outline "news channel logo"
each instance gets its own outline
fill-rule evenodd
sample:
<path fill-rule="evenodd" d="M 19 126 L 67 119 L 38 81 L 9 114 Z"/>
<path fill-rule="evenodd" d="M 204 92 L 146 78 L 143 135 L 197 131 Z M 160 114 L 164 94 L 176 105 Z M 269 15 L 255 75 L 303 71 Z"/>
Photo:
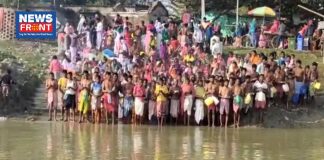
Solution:
<path fill-rule="evenodd" d="M 33 11 L 29 12 L 23 11 L 16 11 L 16 38 L 19 39 L 55 39 L 56 37 L 56 12 L 54 11 Z"/>

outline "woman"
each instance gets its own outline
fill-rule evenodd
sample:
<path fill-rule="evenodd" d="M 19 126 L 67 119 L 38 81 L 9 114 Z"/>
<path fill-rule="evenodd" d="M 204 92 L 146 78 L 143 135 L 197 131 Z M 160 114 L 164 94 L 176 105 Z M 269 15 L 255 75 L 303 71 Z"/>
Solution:
<path fill-rule="evenodd" d="M 175 119 L 177 125 L 177 120 L 179 112 L 180 99 L 181 89 L 178 84 L 178 82 L 175 78 L 173 82 L 172 81 L 172 86 L 170 90 L 171 98 L 170 113 L 171 117 Z"/>
<path fill-rule="evenodd" d="M 258 44 L 260 48 L 265 49 L 267 46 L 267 41 L 268 41 L 267 37 L 264 33 L 264 31 L 262 28 L 261 33 L 259 37 L 259 41 Z"/>
<path fill-rule="evenodd" d="M 62 70 L 61 64 L 57 58 L 58 57 L 54 55 L 52 58 L 52 59 L 50 63 L 50 69 L 49 67 L 50 73 L 51 71 L 54 75 L 54 79 L 57 79 L 55 80 L 59 79 L 60 75 L 60 73 Z"/>
<path fill-rule="evenodd" d="M 91 100 L 92 118 L 92 122 L 95 123 L 100 123 L 100 109 L 101 103 L 102 89 L 102 85 L 100 81 L 100 75 L 96 75 L 94 78 L 94 82 L 91 85 Z"/>
<path fill-rule="evenodd" d="M 157 116 L 158 120 L 158 125 L 161 126 L 163 125 L 164 117 L 164 113 L 166 105 L 167 100 L 167 96 L 169 92 L 168 87 L 167 87 L 165 78 L 160 78 L 157 85 L 156 84 L 155 90 L 155 94 L 157 98 L 156 101 L 157 105 L 156 103 Z"/>
<path fill-rule="evenodd" d="M 57 92 L 58 86 L 57 88 L 57 83 L 54 77 L 54 73 L 52 71 L 49 75 L 49 77 L 46 81 L 46 88 L 48 93 L 47 96 L 48 94 L 47 100 L 48 98 L 47 105 L 47 106 L 49 110 L 49 117 L 48 121 L 51 121 L 52 119 L 52 112 L 54 109 L 54 117 L 55 121 L 57 121 L 56 116 L 56 110 L 58 97 L 57 96 Z"/>
<path fill-rule="evenodd" d="M 152 118 L 152 117 L 156 112 L 156 103 L 155 88 L 156 86 L 155 81 L 151 81 L 153 82 L 150 84 L 148 96 L 149 101 L 148 108 L 149 106 L 148 111 L 148 118 L 150 122 Z"/>
<path fill-rule="evenodd" d="M 81 90 L 80 90 L 78 99 L 79 99 L 78 109 L 80 113 L 79 118 L 79 123 L 82 123 L 86 118 L 87 120 L 87 114 L 90 107 L 90 87 L 91 81 L 89 79 L 89 73 L 86 71 L 85 71 L 80 83 L 80 86 Z"/>

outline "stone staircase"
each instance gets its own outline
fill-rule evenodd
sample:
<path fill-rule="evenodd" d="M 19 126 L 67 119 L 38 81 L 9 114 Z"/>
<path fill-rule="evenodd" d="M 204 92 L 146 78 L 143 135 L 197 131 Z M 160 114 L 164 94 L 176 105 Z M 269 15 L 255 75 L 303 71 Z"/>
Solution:
<path fill-rule="evenodd" d="M 32 100 L 31 107 L 29 110 L 30 111 L 34 114 L 43 115 L 43 114 L 47 114 L 48 110 L 47 109 L 47 94 L 46 89 L 44 85 L 41 85 L 36 89 L 35 94 Z"/>

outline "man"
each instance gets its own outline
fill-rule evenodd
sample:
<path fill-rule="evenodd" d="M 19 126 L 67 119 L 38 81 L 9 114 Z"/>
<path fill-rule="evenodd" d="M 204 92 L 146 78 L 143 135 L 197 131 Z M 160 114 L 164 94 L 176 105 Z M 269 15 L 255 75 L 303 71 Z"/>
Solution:
<path fill-rule="evenodd" d="M 281 20 L 280 23 L 279 27 L 278 36 L 277 45 L 280 47 L 278 48 L 283 48 L 283 43 L 286 30 L 286 26 L 285 21 Z"/>
<path fill-rule="evenodd" d="M 63 104 L 64 99 L 63 101 L 64 94 L 67 88 L 67 80 L 68 82 L 67 75 L 67 71 L 65 70 L 64 69 L 62 73 L 63 75 L 58 81 L 58 106 L 62 108 L 61 112 L 62 114 L 62 119 L 60 120 L 64 120 L 64 102 Z"/>
<path fill-rule="evenodd" d="M 103 83 L 103 94 L 104 92 L 103 100 L 103 104 L 105 108 L 105 111 L 106 123 L 108 123 L 108 115 L 110 112 L 112 120 L 112 124 L 114 124 L 114 121 L 115 117 L 114 117 L 116 109 L 116 105 L 117 103 L 113 97 L 113 93 L 115 89 L 114 87 L 114 83 L 111 78 L 111 74 L 108 72 L 106 72 L 105 75 Z"/>
<path fill-rule="evenodd" d="M 96 21 L 97 25 L 96 23 L 96 31 L 97 35 L 96 40 L 96 48 L 99 52 L 101 49 L 101 47 L 103 38 L 103 34 L 104 30 L 103 27 L 103 23 L 101 19 L 99 18 L 97 18 Z"/>
<path fill-rule="evenodd" d="M 256 20 L 254 17 L 252 21 L 250 24 L 249 29 L 249 33 L 251 41 L 252 47 L 255 48 L 257 47 L 257 37 L 256 33 L 257 27 Z"/>
<path fill-rule="evenodd" d="M 203 30 L 202 26 L 198 26 L 200 27 L 195 28 L 193 34 L 194 43 L 199 44 L 200 47 L 204 45 L 202 45 L 203 43 L 203 39 L 204 41 L 203 37 L 203 33 L 202 28 Z"/>
<path fill-rule="evenodd" d="M 63 97 L 64 101 L 64 108 L 65 112 L 62 117 L 62 119 L 66 122 L 70 120 L 70 114 L 72 111 L 73 117 L 73 122 L 75 121 L 75 117 L 76 99 L 76 95 L 77 85 L 76 78 L 74 78 L 72 72 L 69 72 L 67 75 L 66 85 L 64 95 Z M 65 120 L 64 117 L 64 115 L 66 115 L 65 118 Z M 61 84 L 61 86 L 60 89 L 62 86 Z M 62 80 L 61 81 L 62 83 Z"/>
<path fill-rule="evenodd" d="M 77 44 L 78 34 L 77 36 L 76 32 L 71 32 L 70 37 L 71 41 L 70 48 L 70 59 L 73 64 L 76 64 L 77 56 Z"/>
<path fill-rule="evenodd" d="M 6 74 L 1 78 L 0 83 L 2 90 L 2 95 L 4 100 L 6 101 L 9 95 L 10 91 L 11 85 L 15 83 L 14 82 L 11 76 L 11 70 L 8 69 Z"/>
<path fill-rule="evenodd" d="M 214 34 L 210 41 L 210 49 L 212 53 L 212 54 L 215 58 L 217 54 L 222 54 L 223 50 L 223 46 L 221 40 L 220 42 L 220 37 L 215 34 Z"/>
<path fill-rule="evenodd" d="M 308 23 L 308 27 L 306 32 L 305 37 L 309 38 L 308 39 L 309 44 L 313 41 L 312 40 L 316 27 L 315 24 L 313 20 L 309 20 Z M 309 50 L 311 46 L 310 45 L 306 44 L 309 46 Z"/>
<path fill-rule="evenodd" d="M 135 126 L 137 123 L 137 119 L 138 115 L 140 119 L 140 124 L 142 124 L 144 111 L 144 101 L 145 95 L 144 80 L 142 79 L 140 79 L 135 85 L 133 89 L 133 94 L 135 98 L 134 101 L 135 116 L 134 121 Z"/>
<path fill-rule="evenodd" d="M 264 76 L 262 75 L 260 75 L 258 80 L 254 83 L 253 87 L 256 94 L 255 97 L 255 107 L 259 112 L 259 122 L 262 123 L 263 121 L 263 115 L 264 111 L 266 108 L 267 103 L 266 98 L 266 93 L 268 89 L 268 85 L 267 84 L 264 80 Z"/>
<path fill-rule="evenodd" d="M 132 76 L 130 75 L 128 76 L 127 77 L 126 82 L 123 87 L 124 88 L 124 92 L 125 98 L 124 96 L 123 111 L 124 117 L 127 123 L 129 123 L 132 117 L 133 107 L 134 103 L 133 96 L 133 92 L 134 84 L 132 82 Z"/>
<path fill-rule="evenodd" d="M 84 24 L 86 21 L 86 19 L 84 15 L 82 14 L 80 14 L 80 18 L 77 28 L 78 33 L 81 34 L 82 33 L 82 29 Z"/>
<path fill-rule="evenodd" d="M 231 97 L 231 90 L 228 86 L 229 82 L 228 80 L 225 80 L 222 87 L 220 87 L 219 91 L 219 95 L 221 99 L 220 102 L 220 127 L 223 127 L 223 117 L 225 113 L 225 129 L 227 126 L 228 122 L 228 118 L 230 102 L 229 100 Z"/>

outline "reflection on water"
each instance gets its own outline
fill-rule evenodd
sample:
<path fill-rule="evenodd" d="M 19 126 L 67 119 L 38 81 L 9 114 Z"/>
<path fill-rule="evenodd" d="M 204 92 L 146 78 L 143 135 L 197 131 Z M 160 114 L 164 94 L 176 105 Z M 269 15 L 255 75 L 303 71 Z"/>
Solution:
<path fill-rule="evenodd" d="M 323 159 L 324 155 L 324 139 L 323 137 L 324 129 L 292 129 L 288 130 L 278 129 L 223 129 L 203 127 L 170 127 L 158 128 L 154 126 L 139 126 L 117 125 L 115 126 L 68 123 L 36 123 L 14 122 L 0 122 L 0 159 L 57 159 L 61 160 L 80 159 L 89 159 L 93 160 L 106 159 L 126 159 L 141 160 L 146 159 L 150 160 L 173 159 L 224 159 L 228 160 L 235 159 L 249 160 L 253 159 L 257 160 L 278 159 Z"/>

